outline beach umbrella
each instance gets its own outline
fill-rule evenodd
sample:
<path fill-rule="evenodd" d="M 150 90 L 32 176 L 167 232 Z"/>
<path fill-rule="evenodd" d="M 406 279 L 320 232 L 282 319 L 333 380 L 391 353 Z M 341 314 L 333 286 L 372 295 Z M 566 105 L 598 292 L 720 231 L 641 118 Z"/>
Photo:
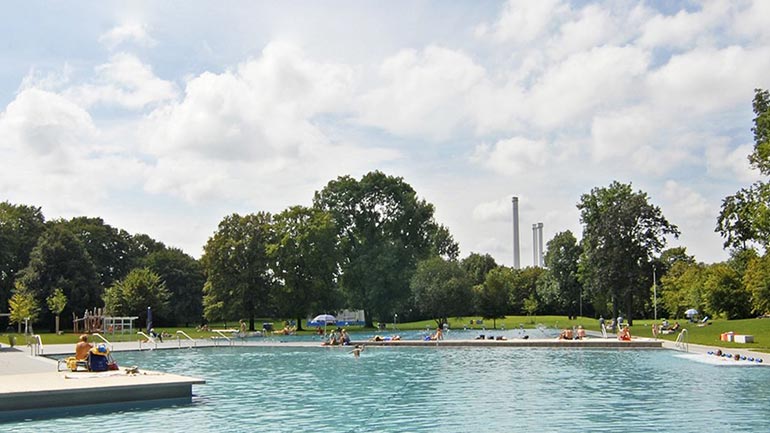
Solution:
<path fill-rule="evenodd" d="M 685 317 L 686 315 L 689 319 L 690 318 L 698 314 L 698 312 L 696 309 L 692 308 L 685 311 Z"/>
<path fill-rule="evenodd" d="M 332 315 L 328 314 L 320 314 L 315 317 L 310 321 L 318 323 L 322 322 L 326 324 L 327 323 L 336 323 L 336 317 Z"/>
<path fill-rule="evenodd" d="M 328 323 L 336 323 L 336 317 L 332 315 L 328 314 L 320 314 L 313 318 L 311 322 L 316 323 L 324 322 L 324 334 L 326 334 L 326 327 Z"/>

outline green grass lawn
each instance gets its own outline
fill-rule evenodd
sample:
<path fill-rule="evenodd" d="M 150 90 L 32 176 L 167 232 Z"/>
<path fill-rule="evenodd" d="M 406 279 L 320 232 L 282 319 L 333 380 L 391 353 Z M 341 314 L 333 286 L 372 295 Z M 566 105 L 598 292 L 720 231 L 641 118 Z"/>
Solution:
<path fill-rule="evenodd" d="M 690 343 L 723 348 L 741 348 L 770 353 L 770 319 L 756 319 L 728 320 L 719 319 L 710 321 L 710 325 L 700 327 L 693 323 L 680 321 L 681 326 L 687 329 Z M 581 325 L 591 331 L 600 331 L 597 319 L 582 317 L 570 321 L 563 316 L 510 316 L 495 321 L 485 320 L 479 324 L 481 317 L 449 318 L 449 327 L 455 329 L 493 329 L 512 329 L 520 327 L 533 328 L 540 324 L 550 327 L 561 328 Z M 79 336 L 68 331 L 60 335 L 53 333 L 39 333 L 44 344 L 75 344 Z M 212 332 L 203 332 L 187 327 L 168 327 L 166 328 L 156 328 L 157 333 L 162 331 L 172 335 L 172 339 L 176 339 L 176 331 L 180 329 L 196 340 L 208 338 L 218 335 Z M 730 332 L 753 335 L 755 342 L 746 344 L 720 341 L 720 333 Z M 652 337 L 651 328 L 652 320 L 635 320 L 630 332 L 633 336 Z M 399 330 L 435 329 L 437 323 L 432 320 L 396 324 Z M 104 336 L 109 340 L 114 342 L 137 341 L 143 337 L 135 333 L 116 334 Z M 15 336 L 17 340 L 16 344 L 22 346 L 26 344 L 24 335 L 12 334 L 0 334 L 0 344 L 8 345 L 10 336 Z M 678 334 L 659 335 L 660 339 L 675 341 Z M 283 320 L 272 320 L 278 329 L 282 326 Z M 302 334 L 316 333 L 314 328 L 302 330 Z M 224 329 L 225 325 L 213 324 L 211 329 Z M 355 332 L 363 328 L 352 326 L 348 330 Z M 233 327 L 238 321 L 230 321 L 229 328 Z M 387 329 L 392 330 L 393 323 L 387 323 Z M 258 324 L 271 321 L 259 319 Z"/>

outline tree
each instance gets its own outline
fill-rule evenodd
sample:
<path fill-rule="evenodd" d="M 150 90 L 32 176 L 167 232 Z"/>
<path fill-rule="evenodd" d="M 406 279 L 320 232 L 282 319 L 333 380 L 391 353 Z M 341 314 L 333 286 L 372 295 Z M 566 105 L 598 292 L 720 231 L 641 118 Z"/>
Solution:
<path fill-rule="evenodd" d="M 485 319 L 493 319 L 493 328 L 496 328 L 496 319 L 505 317 L 509 310 L 509 300 L 514 278 L 513 269 L 501 266 L 491 270 L 487 274 L 485 282 L 474 287 L 475 305 L 478 313 Z"/>
<path fill-rule="evenodd" d="M 60 316 L 62 312 L 66 306 L 67 302 L 67 298 L 62 289 L 60 288 L 55 288 L 52 294 L 46 299 L 47 305 L 51 313 L 55 315 L 55 330 L 56 334 L 59 334 L 60 326 Z"/>
<path fill-rule="evenodd" d="M 438 326 L 447 321 L 450 316 L 461 316 L 469 313 L 473 297 L 470 281 L 465 271 L 456 261 L 445 260 L 439 256 L 420 261 L 411 281 L 411 286 L 415 304 L 421 313 L 435 320 Z"/>
<path fill-rule="evenodd" d="M 105 223 L 101 218 L 77 217 L 70 220 L 63 220 L 56 223 L 73 233 L 82 243 L 92 260 L 96 269 L 101 287 L 105 288 L 111 286 L 113 282 L 124 277 L 135 265 L 134 259 L 131 255 L 131 236 L 123 230 L 119 230 Z"/>
<path fill-rule="evenodd" d="M 766 249 L 770 246 L 770 185 L 766 182 L 759 181 L 747 188 L 743 188 L 733 195 L 726 197 L 723 201 L 717 223 L 716 231 L 720 233 L 725 240 L 725 247 L 739 248 L 746 249 L 750 243 L 756 242 Z M 750 164 L 766 176 L 770 175 L 770 91 L 755 88 L 755 96 L 753 102 L 753 110 L 756 115 L 752 129 L 754 136 L 754 150 L 748 157 Z"/>
<path fill-rule="evenodd" d="M 534 317 L 538 310 L 540 305 L 534 292 L 528 298 L 524 300 L 523 305 L 524 310 L 532 323 L 534 323 L 533 317 Z"/>
<path fill-rule="evenodd" d="M 290 208 L 275 216 L 273 222 L 274 240 L 268 247 L 268 254 L 274 264 L 274 273 L 280 284 L 276 286 L 273 297 L 281 313 L 297 319 L 298 329 L 301 329 L 302 319 L 315 311 L 330 311 L 335 305 L 338 254 L 336 226 L 330 213 L 316 209 L 296 206 Z"/>
<path fill-rule="evenodd" d="M 498 267 L 498 265 L 492 256 L 488 254 L 483 255 L 476 253 L 472 253 L 461 261 L 461 265 L 468 275 L 473 286 L 483 284 L 489 271 Z"/>
<path fill-rule="evenodd" d="M 340 285 L 349 307 L 364 309 L 367 327 L 372 327 L 374 315 L 382 320 L 397 311 L 405 309 L 410 299 L 409 283 L 418 261 L 427 258 L 433 252 L 451 255 L 452 248 L 446 244 L 448 236 L 437 234 L 440 228 L 433 219 L 433 206 L 418 198 L 414 189 L 401 178 L 388 176 L 378 171 L 367 173 L 360 181 L 346 175 L 328 183 L 314 198 L 314 206 L 332 214 L 336 223 L 342 256 L 340 263 L 341 272 Z M 442 246 L 432 244 L 438 239 L 442 240 Z"/>
<path fill-rule="evenodd" d="M 547 251 L 544 258 L 545 264 L 558 289 L 557 305 L 572 316 L 576 316 L 580 311 L 582 287 L 578 279 L 578 264 L 581 252 L 580 247 L 571 231 L 559 232 L 548 242 L 546 247 Z"/>
<path fill-rule="evenodd" d="M 687 309 L 694 308 L 701 312 L 707 310 L 705 291 L 706 266 L 687 260 L 680 260 L 674 262 L 666 273 L 660 278 L 661 288 L 659 292 L 659 297 L 664 308 L 674 318 L 682 318 Z"/>
<path fill-rule="evenodd" d="M 580 211 L 583 230 L 582 252 L 579 274 L 584 287 L 588 287 L 611 302 L 613 317 L 625 308 L 625 315 L 631 324 L 635 313 L 647 297 L 650 288 L 648 272 L 653 254 L 661 251 L 666 243 L 665 235 L 679 236 L 678 228 L 667 221 L 658 207 L 650 204 L 647 194 L 641 191 L 633 192 L 631 185 L 615 181 L 607 188 L 593 188 L 590 194 L 584 194 L 577 206 Z"/>
<path fill-rule="evenodd" d="M 544 268 L 532 266 L 521 269 L 512 270 L 511 274 L 510 291 L 508 304 L 512 312 L 517 313 L 524 313 L 525 309 L 524 302 L 533 295 L 537 296 L 538 281 L 547 273 Z"/>
<path fill-rule="evenodd" d="M 718 263 L 708 267 L 704 283 L 706 299 L 706 303 L 710 311 L 716 314 L 723 314 L 729 319 L 736 319 L 748 317 L 751 309 L 750 294 L 745 288 L 742 283 L 740 274 L 736 270 L 736 269 L 725 263 Z"/>
<path fill-rule="evenodd" d="M 123 279 L 115 282 L 112 286 L 105 290 L 104 297 L 105 310 L 111 315 L 118 316 L 139 316 L 140 320 L 147 321 L 147 308 L 152 306 L 153 316 L 153 321 L 162 323 L 169 317 L 168 304 L 170 294 L 160 276 L 147 268 L 135 268 Z"/>
<path fill-rule="evenodd" d="M 756 116 L 754 119 L 754 127 L 751 128 L 754 135 L 754 149 L 749 158 L 752 167 L 759 169 L 762 174 L 766 175 L 770 175 L 770 91 L 759 89 L 755 89 L 755 96 L 753 102 L 753 110 Z"/>
<path fill-rule="evenodd" d="M 742 280 L 743 284 L 749 292 L 751 297 L 751 305 L 755 314 L 762 315 L 770 311 L 770 255 L 766 254 L 761 257 L 755 257 L 750 260 Z"/>
<path fill-rule="evenodd" d="M 36 321 L 39 310 L 35 295 L 22 284 L 17 281 L 16 286 L 13 294 L 9 300 L 9 311 L 11 323 L 16 323 L 18 326 L 18 333 L 21 333 L 21 324 L 25 322 L 28 318 L 31 324 Z"/>
<path fill-rule="evenodd" d="M 6 201 L 0 203 L 0 307 L 5 306 L 14 288 L 18 272 L 28 265 L 30 253 L 37 243 L 39 237 L 45 230 L 45 223 L 43 215 L 39 207 L 12 204 Z"/>
<path fill-rule="evenodd" d="M 150 253 L 140 262 L 147 268 L 159 275 L 170 295 L 170 321 L 175 324 L 183 324 L 188 327 L 191 322 L 199 323 L 203 316 L 203 286 L 206 279 L 200 262 L 177 248 L 164 248 Z"/>
<path fill-rule="evenodd" d="M 61 288 L 69 301 L 64 311 L 81 315 L 87 309 L 94 308 L 100 300 L 102 293 L 95 267 L 89 255 L 80 241 L 68 230 L 57 224 L 52 224 L 39 238 L 37 244 L 31 252 L 28 266 L 19 272 L 18 278 L 34 295 L 38 299 L 45 299 L 52 295 L 56 288 Z M 54 317 L 48 316 L 46 320 Z"/>
<path fill-rule="evenodd" d="M 271 261 L 267 252 L 268 245 L 273 242 L 272 219 L 269 213 L 260 212 L 244 216 L 233 214 L 224 218 L 220 223 L 217 230 L 204 246 L 204 254 L 201 260 L 207 280 L 204 290 L 204 314 L 209 320 L 245 317 L 249 322 L 249 329 L 253 330 L 255 319 L 258 314 L 268 314 L 269 295 L 274 283 Z"/>

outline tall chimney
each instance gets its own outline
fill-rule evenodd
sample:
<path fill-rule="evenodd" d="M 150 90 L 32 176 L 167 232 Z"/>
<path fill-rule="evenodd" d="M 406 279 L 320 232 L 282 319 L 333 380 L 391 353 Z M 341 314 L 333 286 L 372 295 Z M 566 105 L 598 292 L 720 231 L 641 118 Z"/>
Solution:
<path fill-rule="evenodd" d="M 519 242 L 519 226 L 518 203 L 518 197 L 512 197 L 513 219 L 513 269 L 520 269 Z"/>
<path fill-rule="evenodd" d="M 541 222 L 537 224 L 538 226 L 538 262 L 540 267 L 544 267 L 544 257 L 543 234 L 543 223 Z"/>

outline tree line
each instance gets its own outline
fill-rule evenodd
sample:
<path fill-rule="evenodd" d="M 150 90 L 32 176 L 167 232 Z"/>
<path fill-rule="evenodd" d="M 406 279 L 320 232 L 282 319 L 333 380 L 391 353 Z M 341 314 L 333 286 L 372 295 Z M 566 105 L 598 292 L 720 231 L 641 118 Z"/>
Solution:
<path fill-rule="evenodd" d="M 724 199 L 716 227 L 731 252 L 729 261 L 707 265 L 686 254 L 686 247 L 666 248 L 669 239 L 678 237 L 679 231 L 650 200 L 646 193 L 616 181 L 582 195 L 577 204 L 584 233 L 579 241 L 569 230 L 558 233 L 546 243 L 545 266 L 514 269 L 498 265 L 489 254 L 473 253 L 459 260 L 459 249 L 449 230 L 434 219 L 434 206 L 421 199 L 404 179 L 373 171 L 358 179 L 343 175 L 316 192 L 310 207 L 294 206 L 274 215 L 266 212 L 226 215 L 205 245 L 199 260 L 144 234 L 134 234 L 109 226 L 100 218 L 81 217 L 46 222 L 39 207 L 0 202 L 0 308 L 8 306 L 15 324 L 24 316 L 49 324 L 60 316 L 81 315 L 86 309 L 104 306 L 111 315 L 144 316 L 147 306 L 152 306 L 156 323 L 168 325 L 245 318 L 253 331 L 258 317 L 291 318 L 300 323 L 311 314 L 347 309 L 364 309 L 367 326 L 399 316 L 401 320 L 434 319 L 439 323 L 453 316 L 475 315 L 494 320 L 509 315 L 562 314 L 566 315 L 644 317 L 682 317 L 686 309 L 695 308 L 705 314 L 737 319 L 770 311 L 770 259 L 765 252 L 770 240 L 770 185 L 760 181 Z M 757 88 L 753 104 L 755 148 L 748 160 L 765 175 L 770 174 L 770 94 Z"/>

